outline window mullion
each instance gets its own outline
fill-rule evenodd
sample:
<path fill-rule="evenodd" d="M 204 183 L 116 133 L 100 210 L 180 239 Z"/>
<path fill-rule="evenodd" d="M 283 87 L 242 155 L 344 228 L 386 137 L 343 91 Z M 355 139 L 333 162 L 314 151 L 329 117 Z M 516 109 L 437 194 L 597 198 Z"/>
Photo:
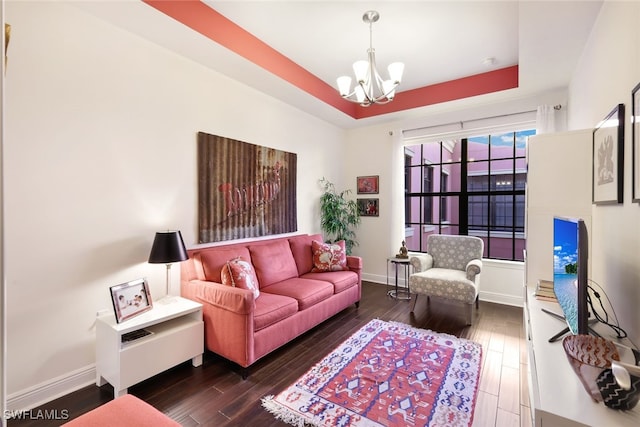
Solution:
<path fill-rule="evenodd" d="M 469 235 L 469 223 L 468 218 L 469 212 L 468 177 L 468 140 L 464 137 L 461 141 L 461 146 L 460 185 L 459 208 L 459 234 L 464 235 Z"/>

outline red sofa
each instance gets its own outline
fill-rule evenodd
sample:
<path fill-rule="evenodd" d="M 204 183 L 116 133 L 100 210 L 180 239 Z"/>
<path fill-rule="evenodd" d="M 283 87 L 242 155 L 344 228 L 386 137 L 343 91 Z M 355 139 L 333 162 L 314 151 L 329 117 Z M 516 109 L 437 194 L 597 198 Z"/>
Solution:
<path fill-rule="evenodd" d="M 296 235 L 295 236 L 193 249 L 188 250 L 190 259 L 181 263 L 181 292 L 182 296 L 202 303 L 205 326 L 205 344 L 207 349 L 246 368 L 267 354 L 353 304 L 357 307 L 361 298 L 361 277 L 362 261 L 360 257 L 347 256 L 348 271 L 311 272 L 313 267 L 312 240 L 322 241 L 322 235 Z M 227 262 L 238 257 L 251 262 L 258 280 L 260 295 L 255 299 L 252 291 L 222 284 L 221 273 Z"/>

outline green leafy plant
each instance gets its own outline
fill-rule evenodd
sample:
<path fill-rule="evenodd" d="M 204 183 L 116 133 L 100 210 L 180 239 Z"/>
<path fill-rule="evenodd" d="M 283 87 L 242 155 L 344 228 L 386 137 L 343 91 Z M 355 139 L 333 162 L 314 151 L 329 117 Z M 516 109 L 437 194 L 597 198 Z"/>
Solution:
<path fill-rule="evenodd" d="M 359 244 L 355 240 L 355 234 L 354 230 L 360 223 L 360 219 L 358 207 L 356 201 L 345 198 L 351 191 L 345 190 L 338 193 L 335 188 L 334 184 L 327 180 L 323 177 L 319 182 L 323 186 L 324 192 L 320 198 L 321 220 L 321 227 L 328 241 L 333 242 L 344 240 L 347 254 L 351 254 L 352 248 Z"/>

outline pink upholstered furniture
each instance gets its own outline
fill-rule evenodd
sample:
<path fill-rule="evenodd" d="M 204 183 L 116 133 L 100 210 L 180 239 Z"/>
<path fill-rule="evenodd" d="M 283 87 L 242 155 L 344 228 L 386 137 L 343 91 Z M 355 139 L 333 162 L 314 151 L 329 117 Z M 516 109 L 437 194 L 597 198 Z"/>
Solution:
<path fill-rule="evenodd" d="M 323 241 L 320 234 L 295 236 L 201 248 L 189 250 L 190 260 L 181 263 L 181 292 L 182 296 L 202 303 L 205 326 L 205 344 L 208 349 L 246 368 L 262 357 L 351 305 L 360 303 L 362 258 L 347 256 L 347 271 L 313 272 L 312 240 Z M 254 268 L 259 284 L 259 295 L 256 299 L 252 290 L 222 284 L 221 273 L 227 262 L 238 257 L 251 262 Z"/>
<path fill-rule="evenodd" d="M 150 405 L 134 396 L 127 394 L 98 407 L 63 425 L 66 427 L 111 427 L 115 426 L 126 427 L 178 427 L 181 425 L 174 421 Z"/>

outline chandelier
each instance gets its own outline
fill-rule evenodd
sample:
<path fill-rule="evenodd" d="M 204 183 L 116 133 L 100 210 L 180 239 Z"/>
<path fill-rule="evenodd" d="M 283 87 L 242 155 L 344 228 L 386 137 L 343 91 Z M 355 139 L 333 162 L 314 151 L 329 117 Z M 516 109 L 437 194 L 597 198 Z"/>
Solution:
<path fill-rule="evenodd" d="M 351 90 L 351 77 L 347 76 L 342 76 L 337 79 L 338 90 L 342 98 L 366 107 L 372 104 L 385 104 L 393 100 L 396 89 L 400 83 L 405 65 L 399 61 L 388 65 L 389 79 L 384 81 L 376 68 L 375 55 L 375 50 L 372 44 L 372 24 L 380 19 L 378 11 L 366 11 L 363 16 L 363 21 L 369 24 L 370 36 L 370 45 L 367 51 L 368 57 L 368 61 L 361 60 L 354 63 L 353 68 L 356 80 L 353 90 Z"/>

